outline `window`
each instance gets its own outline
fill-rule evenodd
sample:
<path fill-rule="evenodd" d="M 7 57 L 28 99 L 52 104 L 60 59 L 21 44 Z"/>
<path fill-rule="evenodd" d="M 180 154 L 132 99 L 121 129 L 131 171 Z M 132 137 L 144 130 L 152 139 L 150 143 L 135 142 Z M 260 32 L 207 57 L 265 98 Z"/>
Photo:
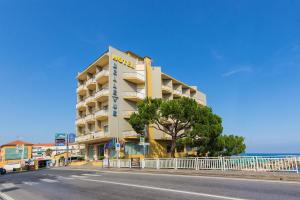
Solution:
<path fill-rule="evenodd" d="M 18 160 L 22 158 L 22 153 L 21 151 L 19 152 L 16 151 L 16 148 L 5 148 L 5 159 L 8 160 Z M 26 159 L 28 158 L 28 147 L 24 147 L 23 158 Z"/>
<path fill-rule="evenodd" d="M 105 133 L 109 132 L 108 131 L 108 125 L 105 125 L 103 128 Z"/>
<path fill-rule="evenodd" d="M 143 155 L 144 153 L 147 154 L 149 153 L 149 146 L 147 145 L 143 146 L 136 143 L 130 142 L 126 142 L 125 145 L 125 154 L 130 155 Z M 145 146 L 145 150 L 144 148 Z"/>

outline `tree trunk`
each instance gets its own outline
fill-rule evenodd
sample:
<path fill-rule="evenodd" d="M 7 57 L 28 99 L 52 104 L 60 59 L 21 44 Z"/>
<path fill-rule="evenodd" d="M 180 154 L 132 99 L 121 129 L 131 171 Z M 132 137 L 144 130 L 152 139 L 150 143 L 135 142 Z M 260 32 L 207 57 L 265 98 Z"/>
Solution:
<path fill-rule="evenodd" d="M 174 158 L 175 158 L 175 154 L 176 142 L 176 137 L 172 136 L 171 147 L 171 157 Z"/>

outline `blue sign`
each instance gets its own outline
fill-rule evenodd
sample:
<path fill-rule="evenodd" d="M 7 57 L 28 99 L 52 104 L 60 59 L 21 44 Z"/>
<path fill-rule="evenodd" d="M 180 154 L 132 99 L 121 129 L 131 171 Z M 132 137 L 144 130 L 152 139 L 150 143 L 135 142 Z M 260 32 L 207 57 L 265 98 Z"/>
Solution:
<path fill-rule="evenodd" d="M 58 146 L 65 146 L 66 142 L 66 138 L 67 134 L 63 133 L 56 133 L 55 136 L 55 145 Z"/>
<path fill-rule="evenodd" d="M 68 136 L 68 139 L 69 143 L 75 143 L 76 134 L 72 133 L 71 132 Z"/>

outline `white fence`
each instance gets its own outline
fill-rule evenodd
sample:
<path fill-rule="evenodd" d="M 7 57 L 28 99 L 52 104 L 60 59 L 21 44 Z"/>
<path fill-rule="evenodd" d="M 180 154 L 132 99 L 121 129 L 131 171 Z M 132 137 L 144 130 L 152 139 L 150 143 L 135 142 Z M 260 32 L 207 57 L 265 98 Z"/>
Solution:
<path fill-rule="evenodd" d="M 197 157 L 195 158 L 157 158 L 149 159 L 151 158 L 140 159 L 138 167 L 142 168 L 155 169 L 184 169 L 207 170 L 219 170 L 226 171 L 224 170 L 249 171 L 261 171 L 284 172 L 294 172 L 298 173 L 300 165 L 300 157 L 241 157 Z M 109 167 L 116 168 L 132 168 L 132 159 L 121 159 L 119 160 L 109 160 Z M 135 166 L 136 168 L 136 161 Z"/>

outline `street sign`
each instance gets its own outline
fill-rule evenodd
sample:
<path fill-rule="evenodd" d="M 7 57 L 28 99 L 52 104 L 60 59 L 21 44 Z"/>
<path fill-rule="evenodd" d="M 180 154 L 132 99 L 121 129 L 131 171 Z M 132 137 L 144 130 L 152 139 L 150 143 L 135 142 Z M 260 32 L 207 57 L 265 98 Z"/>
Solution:
<path fill-rule="evenodd" d="M 116 143 L 116 151 L 120 151 L 120 143 Z"/>
<path fill-rule="evenodd" d="M 67 138 L 65 133 L 56 133 L 55 136 L 55 146 L 65 146 L 66 142 L 66 140 Z"/>
<path fill-rule="evenodd" d="M 67 142 L 71 143 L 75 143 L 75 141 L 76 135 L 74 133 L 70 133 L 68 136 L 68 140 L 70 140 Z"/>
<path fill-rule="evenodd" d="M 144 145 L 145 143 L 145 137 L 141 136 L 140 139 L 140 145 Z"/>

